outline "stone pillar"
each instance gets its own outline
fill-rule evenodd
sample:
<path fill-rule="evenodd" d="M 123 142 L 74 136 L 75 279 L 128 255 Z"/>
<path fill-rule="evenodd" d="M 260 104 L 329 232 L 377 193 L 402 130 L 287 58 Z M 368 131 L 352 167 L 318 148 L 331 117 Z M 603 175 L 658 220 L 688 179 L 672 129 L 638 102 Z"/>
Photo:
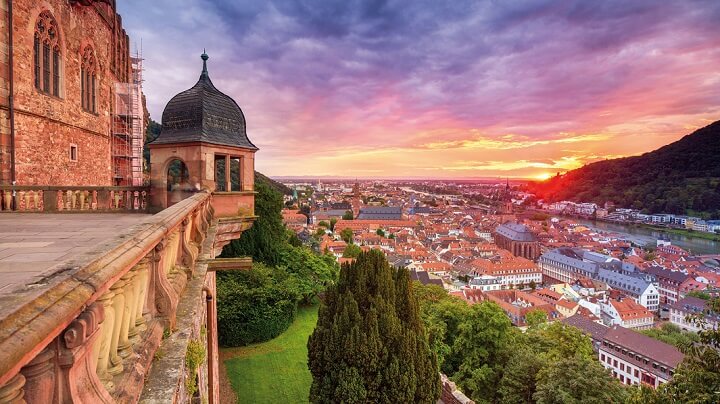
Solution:
<path fill-rule="evenodd" d="M 26 380 L 24 376 L 20 373 L 19 373 L 2 386 L 0 386 L 0 404 L 25 404 L 26 402 L 24 398 L 24 387 Z"/>
<path fill-rule="evenodd" d="M 138 265 L 135 265 L 130 271 L 132 276 L 131 283 L 126 287 L 131 289 L 132 299 L 128 299 L 129 320 L 127 333 L 128 339 L 134 343 L 139 341 L 139 332 L 137 328 L 137 306 L 141 291 L 141 283 L 140 285 L 141 278 Z"/>
<path fill-rule="evenodd" d="M 103 321 L 104 309 L 102 304 L 95 302 L 73 321 L 57 340 L 58 352 L 58 363 L 60 367 L 59 396 L 56 402 L 65 403 L 112 403 L 113 399 L 99 380 L 93 355 L 94 347 L 101 333 L 99 325 Z"/>
<path fill-rule="evenodd" d="M 120 374 L 123 370 L 122 359 L 119 353 L 119 345 L 121 329 L 124 319 L 125 297 L 123 288 L 126 282 L 122 280 L 118 280 L 110 289 L 114 294 L 112 301 L 112 310 L 114 311 L 115 315 L 111 338 L 109 356 L 110 354 L 110 365 L 108 372 L 112 375 Z"/>
<path fill-rule="evenodd" d="M 153 252 L 151 267 L 151 280 L 149 293 L 153 299 L 151 302 L 159 318 L 163 320 L 166 329 L 173 329 L 175 324 L 177 304 L 179 299 L 176 292 L 173 287 L 169 282 L 165 268 L 166 267 L 167 253 L 166 245 L 168 240 L 164 239 L 157 244 Z"/>
<path fill-rule="evenodd" d="M 136 266 L 138 273 L 138 277 L 139 291 L 136 303 L 136 315 L 135 319 L 136 331 L 139 333 L 145 330 L 146 328 L 144 315 L 146 307 L 146 300 L 148 295 L 149 281 L 148 266 L 149 268 L 149 261 L 147 257 L 144 257 Z"/>
<path fill-rule="evenodd" d="M 109 372 L 110 362 L 110 348 L 115 317 L 114 311 L 112 305 L 112 301 L 114 296 L 113 292 L 108 291 L 98 299 L 98 303 L 104 308 L 104 319 L 98 337 L 100 339 L 99 343 L 95 344 L 94 351 L 96 353 L 97 361 L 96 367 L 98 376 L 108 385 L 111 385 L 112 376 Z"/>
<path fill-rule="evenodd" d="M 226 192 L 230 192 L 232 188 L 231 187 L 231 160 L 229 155 L 225 155 L 225 187 Z"/>
<path fill-rule="evenodd" d="M 129 331 L 132 323 L 132 327 L 135 328 L 134 320 L 131 321 L 132 313 L 135 306 L 135 287 L 134 280 L 135 274 L 131 268 L 125 275 L 121 277 L 120 282 L 124 283 L 123 287 L 124 295 L 123 318 L 120 327 L 120 332 L 118 346 L 119 355 L 123 358 L 127 358 L 132 352 L 132 345 L 129 339 Z"/>
<path fill-rule="evenodd" d="M 54 346 L 46 348 L 42 351 L 30 362 L 22 368 L 21 372 L 25 377 L 26 381 L 25 386 L 25 398 L 28 403 L 52 403 L 54 399 L 56 375 L 55 368 L 55 361 L 56 353 Z"/>

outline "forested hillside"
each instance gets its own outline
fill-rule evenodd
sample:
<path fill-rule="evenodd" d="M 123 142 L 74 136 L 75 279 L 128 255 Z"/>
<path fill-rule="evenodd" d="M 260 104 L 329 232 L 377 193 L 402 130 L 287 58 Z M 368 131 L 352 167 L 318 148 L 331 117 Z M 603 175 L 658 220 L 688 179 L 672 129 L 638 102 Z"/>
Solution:
<path fill-rule="evenodd" d="M 551 201 L 566 200 L 603 203 L 611 200 L 618 206 L 642 209 L 650 213 L 664 212 L 678 214 L 701 214 L 706 217 L 720 217 L 720 120 L 657 150 L 638 156 L 596 162 L 540 183 L 532 184 L 530 188 L 539 198 Z"/>
<path fill-rule="evenodd" d="M 257 171 L 255 171 L 255 177 L 256 181 L 261 182 L 265 184 L 275 191 L 281 194 L 286 195 L 292 195 L 292 189 L 283 184 L 272 179 Z"/>

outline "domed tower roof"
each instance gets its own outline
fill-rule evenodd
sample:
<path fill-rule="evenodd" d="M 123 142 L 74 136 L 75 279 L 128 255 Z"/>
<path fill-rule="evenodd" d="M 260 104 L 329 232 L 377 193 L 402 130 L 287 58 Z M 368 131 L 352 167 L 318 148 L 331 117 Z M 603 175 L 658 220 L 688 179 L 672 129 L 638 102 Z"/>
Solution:
<path fill-rule="evenodd" d="M 230 97 L 221 92 L 215 87 L 210 79 L 207 69 L 208 54 L 203 53 L 201 57 L 203 61 L 203 69 L 198 81 L 193 87 L 174 96 L 167 104 L 162 115 L 162 127 L 160 135 L 151 144 L 161 144 L 199 142 L 257 150 L 257 147 L 247 138 L 245 117 L 237 103 Z"/>

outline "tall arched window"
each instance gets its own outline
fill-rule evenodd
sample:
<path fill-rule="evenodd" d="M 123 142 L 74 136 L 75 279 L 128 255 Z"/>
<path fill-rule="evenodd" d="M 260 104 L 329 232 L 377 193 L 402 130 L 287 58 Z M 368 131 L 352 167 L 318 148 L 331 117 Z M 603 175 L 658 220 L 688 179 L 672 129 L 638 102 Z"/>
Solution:
<path fill-rule="evenodd" d="M 61 71 L 60 44 L 59 32 L 57 23 L 53 16 L 47 11 L 43 11 L 38 17 L 35 27 L 34 40 L 34 82 L 36 89 L 42 92 L 60 97 L 60 77 Z"/>
<path fill-rule="evenodd" d="M 93 50 L 89 45 L 84 50 L 82 55 L 81 74 L 81 91 L 82 107 L 87 111 L 95 113 L 96 111 L 96 63 Z"/>

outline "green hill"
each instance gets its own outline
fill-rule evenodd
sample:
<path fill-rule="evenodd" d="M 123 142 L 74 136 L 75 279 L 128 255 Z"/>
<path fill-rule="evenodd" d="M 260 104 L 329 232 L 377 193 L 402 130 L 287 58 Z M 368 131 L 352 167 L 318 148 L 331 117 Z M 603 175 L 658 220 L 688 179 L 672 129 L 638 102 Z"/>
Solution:
<path fill-rule="evenodd" d="M 255 180 L 258 181 L 263 182 L 269 186 L 272 189 L 284 195 L 292 195 L 292 189 L 283 184 L 272 179 L 257 171 L 255 171 Z"/>
<path fill-rule="evenodd" d="M 698 214 L 705 217 L 720 218 L 720 120 L 657 150 L 642 155 L 596 162 L 539 183 L 530 184 L 530 189 L 541 199 L 548 201 L 568 200 L 603 203 L 609 200 L 622 207 L 630 207 L 640 209 L 650 213 Z"/>

